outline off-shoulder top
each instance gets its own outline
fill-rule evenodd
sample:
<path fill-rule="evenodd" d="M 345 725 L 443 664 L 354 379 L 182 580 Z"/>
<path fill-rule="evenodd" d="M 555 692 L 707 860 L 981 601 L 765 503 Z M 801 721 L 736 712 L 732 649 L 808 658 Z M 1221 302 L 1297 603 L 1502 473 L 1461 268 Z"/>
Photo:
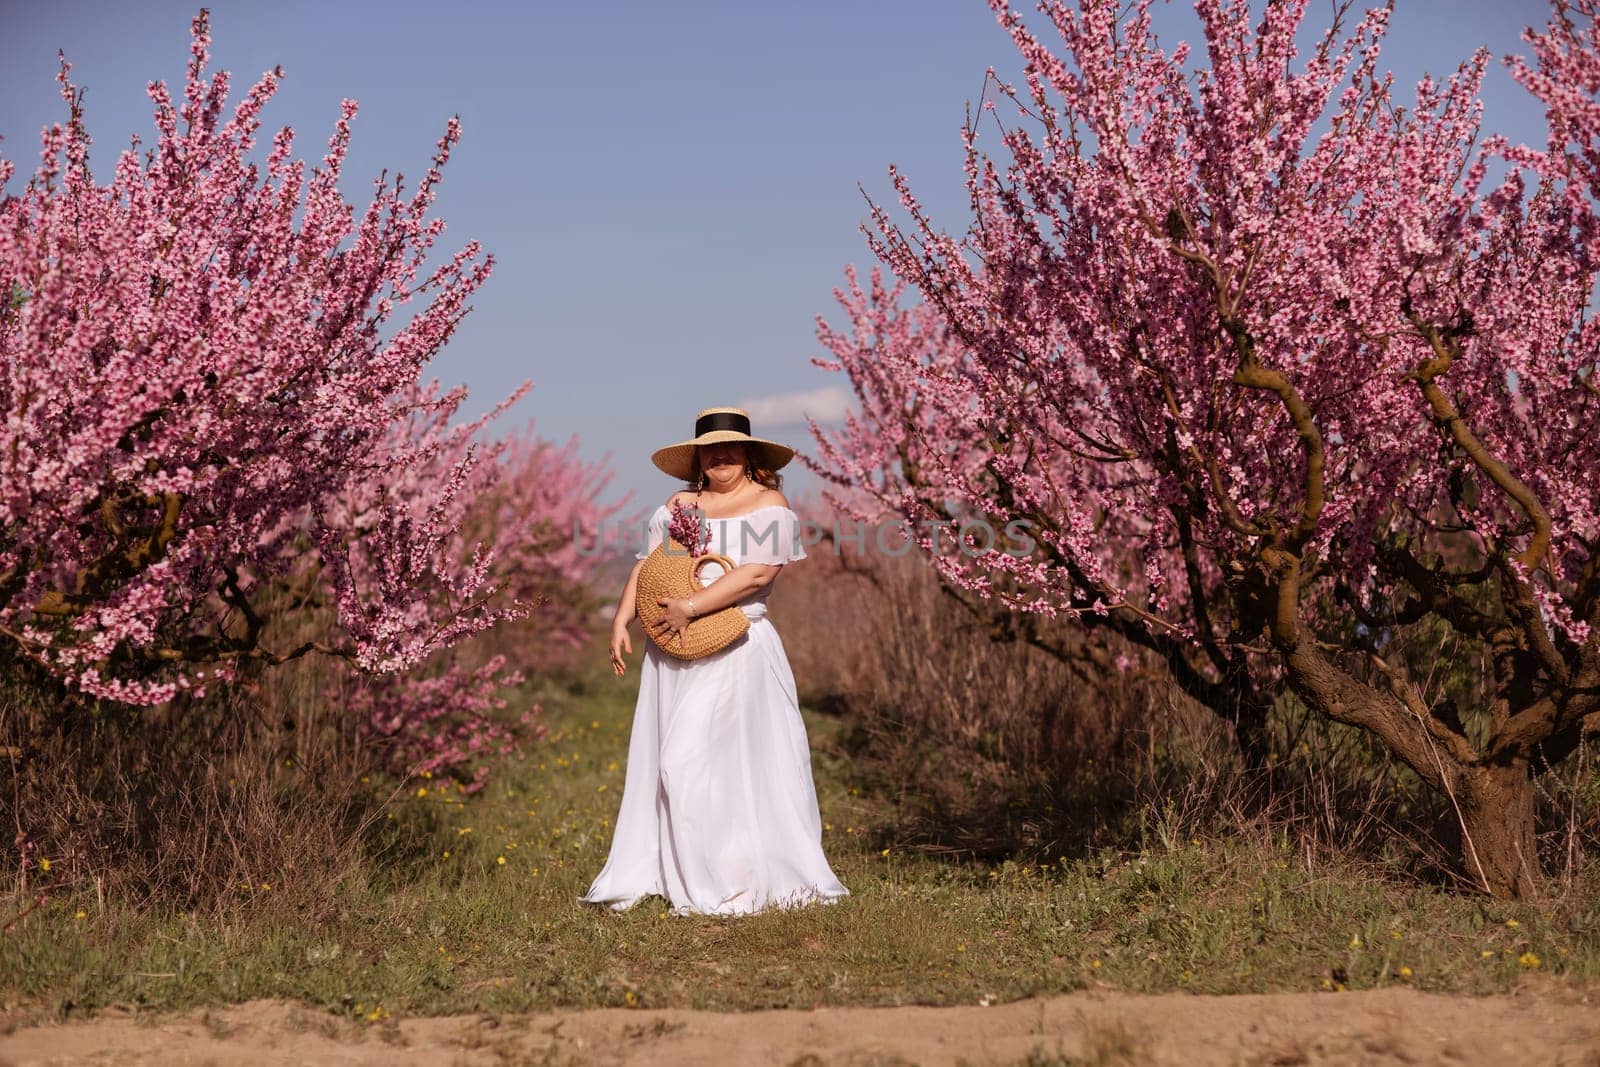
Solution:
<path fill-rule="evenodd" d="M 780 565 L 806 558 L 801 536 L 799 518 L 790 508 L 780 505 L 768 505 L 740 515 L 706 519 L 712 535 L 707 550 L 729 556 L 736 564 L 755 563 Z M 643 550 L 636 554 L 636 559 L 644 559 L 665 540 L 671 517 L 670 508 L 661 504 L 649 519 L 647 542 Z"/>
<path fill-rule="evenodd" d="M 712 535 L 706 551 L 726 555 L 737 565 L 748 563 L 780 565 L 807 558 L 802 542 L 800 518 L 790 508 L 780 505 L 768 505 L 740 515 L 706 519 Z M 641 561 L 665 541 L 671 518 L 671 510 L 662 504 L 650 517 L 646 545 L 635 557 Z M 772 587 L 771 582 L 739 603 L 741 610 L 753 620 L 765 617 L 767 599 Z M 709 585 L 723 574 L 722 566 L 714 562 L 704 566 L 699 573 L 702 586 Z"/>

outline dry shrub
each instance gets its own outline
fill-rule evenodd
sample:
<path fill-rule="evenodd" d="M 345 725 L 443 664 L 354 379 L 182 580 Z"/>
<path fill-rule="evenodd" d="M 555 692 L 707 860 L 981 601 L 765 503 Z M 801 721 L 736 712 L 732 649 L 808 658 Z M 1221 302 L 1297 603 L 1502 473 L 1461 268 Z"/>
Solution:
<path fill-rule="evenodd" d="M 988 858 L 1022 854 L 1053 857 L 1104 848 L 1172 847 L 1197 837 L 1224 834 L 1304 856 L 1383 859 L 1430 879 L 1454 878 L 1454 812 L 1365 733 L 1330 722 L 1285 694 L 1274 708 L 1270 729 L 1275 749 L 1267 769 L 1247 771 L 1228 724 L 1178 691 L 1149 656 L 1110 636 L 1061 620 L 1021 620 L 970 594 L 949 590 L 916 552 L 897 557 L 823 543 L 778 583 L 772 605 L 806 705 L 849 718 L 845 753 L 863 778 L 900 800 L 897 844 Z M 1577 884 L 1600 843 L 1600 785 L 1592 750 L 1541 782 L 1546 866 L 1568 886 Z M 1470 701 L 1474 664 L 1451 662 L 1448 648 L 1422 650 L 1442 661 L 1431 698 Z"/>
<path fill-rule="evenodd" d="M 23 659 L 0 659 L 0 817 L 11 842 L 8 886 L 21 907 L 44 892 L 88 891 L 135 904 L 158 901 L 191 910 L 232 908 L 246 901 L 315 917 L 341 898 L 333 890 L 408 861 L 409 843 L 370 830 L 384 822 L 388 800 L 409 783 L 393 774 L 397 740 L 363 728 L 359 688 L 375 684 L 341 661 L 312 656 L 270 669 L 244 664 L 236 681 L 145 710 L 89 699 L 68 689 Z M 583 585 L 551 583 L 537 592 L 551 599 L 529 619 L 500 625 L 422 664 L 410 676 L 422 680 L 455 666 L 470 673 L 500 654 L 548 687 L 572 682 L 597 621 L 595 595 Z M 272 619 L 275 648 L 327 637 L 328 609 L 300 604 Z M 539 728 L 516 726 L 524 713 L 539 711 L 529 686 L 506 693 L 508 706 L 495 717 L 531 740 Z"/>
<path fill-rule="evenodd" d="M 14 662 L 0 672 L 0 750 L 0 813 L 14 836 L 12 889 L 22 895 L 69 889 L 139 903 L 159 900 L 191 909 L 219 909 L 248 899 L 315 911 L 332 904 L 334 888 L 361 870 L 364 832 L 382 814 L 383 800 L 372 782 L 373 753 L 360 744 L 350 719 L 321 698 L 323 665 L 302 661 L 215 691 L 204 697 L 142 710 L 88 701 Z"/>
<path fill-rule="evenodd" d="M 410 783 L 391 773 L 394 742 L 362 728 L 358 687 L 374 684 L 341 661 L 312 656 L 269 669 L 243 665 L 237 681 L 144 710 L 84 698 L 23 660 L 0 660 L 0 819 L 11 842 L 8 886 L 21 907 L 42 892 L 88 891 L 136 904 L 157 901 L 191 910 L 221 910 L 249 902 L 315 918 L 341 897 L 334 892 L 414 859 L 408 842 L 371 830 L 384 825 L 389 800 Z M 594 593 L 577 585 L 545 591 L 564 599 L 526 620 L 499 625 L 414 670 L 423 679 L 454 665 L 471 672 L 501 653 L 545 686 L 574 686 L 593 642 L 582 631 L 597 625 Z M 274 639 L 286 647 L 323 635 L 326 611 L 287 612 Z M 508 707 L 496 715 L 510 727 L 538 708 L 531 685 L 506 693 Z M 526 741 L 538 737 L 538 722 L 518 729 Z"/>
<path fill-rule="evenodd" d="M 1005 615 L 992 620 L 990 606 L 947 590 L 920 557 L 834 551 L 824 543 L 779 583 L 772 599 L 804 703 L 850 716 L 849 751 L 862 773 L 903 800 L 904 822 L 896 829 L 902 843 L 988 856 L 1023 850 L 1052 851 L 1123 835 L 1137 798 L 1127 774 L 1175 728 L 1193 731 L 1206 716 L 1143 673 L 1137 659 L 1118 665 L 1115 654 L 1063 621 L 1038 620 L 1035 635 L 1064 656 L 1022 640 Z"/>

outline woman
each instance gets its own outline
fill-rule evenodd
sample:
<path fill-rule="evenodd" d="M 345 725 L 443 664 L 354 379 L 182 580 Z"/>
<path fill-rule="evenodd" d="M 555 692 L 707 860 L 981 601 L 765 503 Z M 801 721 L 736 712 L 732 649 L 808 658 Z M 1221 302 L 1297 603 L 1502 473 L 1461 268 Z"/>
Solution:
<path fill-rule="evenodd" d="M 682 600 L 660 600 L 665 612 L 645 651 L 621 804 L 608 861 L 582 900 L 623 910 L 649 894 L 667 897 L 678 914 L 740 914 L 847 896 L 821 849 L 821 823 L 793 675 L 778 634 L 766 617 L 766 599 L 783 564 L 804 558 L 796 517 L 779 489 L 778 470 L 794 456 L 794 449 L 751 436 L 749 416 L 738 408 L 710 408 L 696 416 L 695 438 L 659 449 L 652 457 L 657 468 L 692 485 L 655 511 L 641 562 L 665 539 L 673 504 L 700 508 L 712 534 L 708 551 L 726 554 L 736 565 L 730 572 L 713 562 L 701 568 L 703 591 Z M 692 618 L 735 604 L 751 619 L 748 632 L 729 647 L 689 662 L 662 653 L 655 642 L 676 638 Z M 640 563 L 635 563 L 621 596 L 612 629 L 611 656 L 615 675 L 625 674 Z"/>

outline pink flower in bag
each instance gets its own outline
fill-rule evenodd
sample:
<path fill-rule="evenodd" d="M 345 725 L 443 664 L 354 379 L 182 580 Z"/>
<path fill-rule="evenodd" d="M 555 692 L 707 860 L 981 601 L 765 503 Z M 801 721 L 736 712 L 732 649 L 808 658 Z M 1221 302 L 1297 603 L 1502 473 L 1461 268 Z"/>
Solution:
<path fill-rule="evenodd" d="M 709 523 L 702 521 L 702 511 L 697 507 L 687 507 L 675 502 L 671 509 L 672 516 L 668 529 L 668 536 L 675 542 L 686 547 L 693 558 L 705 554 L 709 547 L 710 539 Z"/>

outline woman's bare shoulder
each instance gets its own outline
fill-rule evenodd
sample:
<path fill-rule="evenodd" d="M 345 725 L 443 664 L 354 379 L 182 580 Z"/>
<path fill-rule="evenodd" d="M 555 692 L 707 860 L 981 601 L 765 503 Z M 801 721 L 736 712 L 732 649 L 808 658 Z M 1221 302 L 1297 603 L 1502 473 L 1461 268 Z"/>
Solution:
<path fill-rule="evenodd" d="M 669 510 L 676 506 L 693 506 L 695 493 L 686 490 L 682 490 L 674 493 L 666 502 L 664 506 Z"/>
<path fill-rule="evenodd" d="M 776 489 L 766 489 L 759 499 L 757 506 L 762 507 L 776 506 L 788 508 L 789 504 L 784 494 Z"/>

